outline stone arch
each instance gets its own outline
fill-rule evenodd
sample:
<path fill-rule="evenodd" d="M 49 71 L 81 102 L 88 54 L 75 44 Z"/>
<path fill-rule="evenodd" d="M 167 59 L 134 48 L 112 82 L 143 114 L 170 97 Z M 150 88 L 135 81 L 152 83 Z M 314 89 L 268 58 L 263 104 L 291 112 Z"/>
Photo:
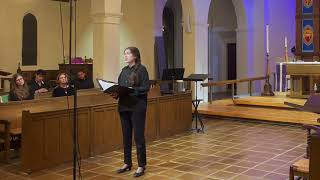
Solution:
<path fill-rule="evenodd" d="M 170 68 L 183 67 L 183 29 L 182 25 L 183 19 L 183 13 L 182 4 L 181 0 L 177 1 L 178 0 L 158 0 L 154 2 L 154 25 L 155 47 L 155 61 L 157 74 L 157 78 L 161 78 L 162 71 L 166 68 Z M 168 12 L 172 12 L 172 16 L 171 20 L 175 23 L 168 23 L 175 27 L 171 27 L 172 32 L 168 30 L 170 29 L 167 22 L 169 21 L 168 16 Z"/>
<path fill-rule="evenodd" d="M 236 68 L 236 44 L 237 38 L 236 34 L 237 24 L 237 18 L 234 6 L 232 0 L 226 0 L 222 1 L 216 0 L 211 0 L 208 16 L 208 70 L 209 78 L 213 81 L 217 81 L 230 80 L 237 79 Z M 228 88 L 222 87 L 213 87 L 214 92 L 231 92 L 231 86 L 228 86 Z"/>
<path fill-rule="evenodd" d="M 254 58 L 250 58 L 253 53 L 249 51 L 251 48 L 249 47 L 253 42 L 250 41 L 249 34 L 251 28 L 253 27 L 249 27 L 248 18 L 248 14 L 250 10 L 253 5 L 251 4 L 246 0 L 231 0 L 232 2 L 233 8 L 236 18 L 236 26 L 231 28 L 234 28 L 235 37 L 236 49 L 236 59 L 237 64 L 241 64 L 241 66 L 237 66 L 236 71 L 237 71 L 236 78 L 239 78 L 251 76 L 253 74 L 250 69 L 253 63 L 253 62 L 250 61 Z M 211 13 L 209 8 L 208 13 L 208 24 L 210 24 L 210 20 L 209 18 Z M 221 78 L 217 80 L 222 80 L 227 79 L 226 76 L 222 76 Z M 210 8 L 212 5 L 216 0 L 211 0 Z M 210 58 L 209 56 L 208 58 L 208 65 L 210 65 Z M 210 51 L 208 51 L 209 55 L 210 57 Z M 241 87 L 237 89 L 244 89 Z M 207 44 L 210 46 L 210 43 Z M 209 37 L 207 38 L 211 38 L 213 37 Z"/>

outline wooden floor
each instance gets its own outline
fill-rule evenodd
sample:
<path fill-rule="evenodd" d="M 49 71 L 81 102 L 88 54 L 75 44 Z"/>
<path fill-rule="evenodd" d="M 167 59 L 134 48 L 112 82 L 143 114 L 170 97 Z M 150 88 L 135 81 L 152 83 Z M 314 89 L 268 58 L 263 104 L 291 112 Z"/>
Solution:
<path fill-rule="evenodd" d="M 199 112 L 204 115 L 215 116 L 238 118 L 268 121 L 290 123 L 305 124 L 320 125 L 317 121 L 320 116 L 312 113 L 295 110 L 284 105 L 283 104 L 284 101 L 287 101 L 298 104 L 303 105 L 306 100 L 300 99 L 291 99 L 284 97 L 272 97 L 271 98 L 265 97 L 251 97 L 235 100 L 235 105 L 232 100 L 233 99 L 228 99 L 213 101 L 212 104 L 207 103 L 203 103 L 199 105 Z"/>
<path fill-rule="evenodd" d="M 115 171 L 123 165 L 123 151 L 122 149 L 90 158 L 83 159 L 81 165 L 82 178 L 92 180 L 183 180 L 287 180 L 289 176 L 289 168 L 292 163 L 304 157 L 306 150 L 306 131 L 297 126 L 285 126 L 266 123 L 255 123 L 239 121 L 222 120 L 218 118 L 204 119 L 205 129 L 205 133 L 201 133 L 189 132 L 147 143 L 147 163 L 146 174 L 139 178 L 134 178 L 133 175 L 137 167 L 136 153 L 134 149 L 132 156 L 133 158 L 133 169 L 122 174 L 117 174 Z M 72 163 L 68 163 L 58 166 L 30 174 L 25 174 L 21 172 L 19 159 L 14 159 L 8 164 L 0 164 L 0 179 L 7 180 L 72 180 Z"/>

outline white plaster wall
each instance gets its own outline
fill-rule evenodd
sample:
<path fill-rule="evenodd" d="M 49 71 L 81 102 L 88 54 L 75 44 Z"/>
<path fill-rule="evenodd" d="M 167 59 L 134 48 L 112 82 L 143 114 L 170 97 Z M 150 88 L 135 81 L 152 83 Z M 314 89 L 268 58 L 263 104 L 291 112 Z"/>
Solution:
<path fill-rule="evenodd" d="M 270 24 L 270 46 L 271 72 L 275 72 L 275 62 L 283 61 L 284 53 L 285 55 L 284 44 L 284 39 L 287 35 L 288 42 L 288 46 L 289 56 L 293 57 L 291 53 L 291 48 L 295 45 L 296 25 L 295 23 L 296 3 L 291 0 L 283 0 L 279 1 L 275 0 L 268 0 L 266 5 L 269 6 L 268 12 L 266 14 L 266 24 Z"/>
<path fill-rule="evenodd" d="M 38 64 L 37 66 L 23 66 L 21 70 L 33 70 L 38 68 L 47 69 L 58 69 L 58 64 L 63 62 L 62 44 L 60 20 L 59 2 L 43 0 L 30 0 L 26 1 L 16 0 L 2 0 L 0 3 L 0 21 L 3 26 L 2 33 L 0 33 L 0 38 L 2 42 L 0 45 L 0 69 L 11 72 L 16 72 L 18 62 L 21 62 L 22 46 L 22 21 L 25 14 L 32 13 L 36 17 L 38 25 L 38 56 L 37 60 Z M 78 17 L 77 21 L 78 35 L 77 48 L 78 56 L 83 56 L 92 57 L 92 27 L 90 23 L 90 1 L 86 0 L 78 0 Z M 68 54 L 69 40 L 69 10 L 68 3 L 62 3 L 65 47 L 66 54 Z"/>

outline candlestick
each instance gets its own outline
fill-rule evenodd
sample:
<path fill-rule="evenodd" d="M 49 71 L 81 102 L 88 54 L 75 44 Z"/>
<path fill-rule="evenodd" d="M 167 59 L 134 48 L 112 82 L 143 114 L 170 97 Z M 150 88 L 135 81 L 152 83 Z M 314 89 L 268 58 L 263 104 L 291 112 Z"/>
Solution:
<path fill-rule="evenodd" d="M 266 51 L 268 55 L 270 53 L 269 44 L 269 25 L 266 25 Z"/>
<path fill-rule="evenodd" d="M 289 48 L 285 47 L 285 61 L 288 62 L 289 60 L 288 53 L 288 49 Z"/>
<path fill-rule="evenodd" d="M 287 42 L 287 37 L 285 37 L 285 47 L 287 48 L 288 47 Z"/>
<path fill-rule="evenodd" d="M 285 35 L 285 62 L 288 62 L 289 59 L 288 54 L 288 47 L 287 38 Z"/>
<path fill-rule="evenodd" d="M 266 62 L 267 60 L 266 69 L 266 79 L 263 91 L 261 94 L 263 96 L 273 96 L 275 95 L 273 91 L 272 90 L 272 86 L 269 81 L 270 76 L 269 69 L 269 53 L 267 53 L 266 56 Z"/>

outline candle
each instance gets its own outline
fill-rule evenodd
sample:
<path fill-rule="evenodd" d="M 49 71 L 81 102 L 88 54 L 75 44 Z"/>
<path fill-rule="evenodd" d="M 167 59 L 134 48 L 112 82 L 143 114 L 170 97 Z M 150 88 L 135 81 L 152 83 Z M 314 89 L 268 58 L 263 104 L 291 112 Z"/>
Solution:
<path fill-rule="evenodd" d="M 266 51 L 268 55 L 270 51 L 269 46 L 269 25 L 266 25 Z"/>
<path fill-rule="evenodd" d="M 285 48 L 287 48 L 288 47 L 287 42 L 287 37 L 285 37 Z"/>

